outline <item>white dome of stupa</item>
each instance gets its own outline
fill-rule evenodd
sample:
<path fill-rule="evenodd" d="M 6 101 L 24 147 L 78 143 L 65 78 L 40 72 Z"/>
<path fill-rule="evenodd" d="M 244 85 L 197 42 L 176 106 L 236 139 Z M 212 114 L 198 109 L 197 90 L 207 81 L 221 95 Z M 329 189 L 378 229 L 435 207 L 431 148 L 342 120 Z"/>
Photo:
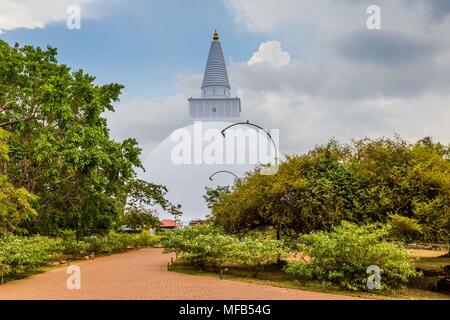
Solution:
<path fill-rule="evenodd" d="M 235 179 L 244 177 L 246 172 L 250 171 L 258 164 L 273 163 L 276 157 L 275 148 L 264 130 L 260 130 L 254 126 L 247 125 L 240 120 L 241 102 L 239 98 L 231 98 L 228 77 L 219 38 L 216 31 L 211 47 L 201 88 L 202 98 L 189 98 L 189 116 L 191 123 L 182 128 L 177 129 L 156 147 L 150 155 L 143 161 L 144 166 L 148 171 L 141 176 L 144 180 L 163 185 L 170 189 L 167 198 L 174 204 L 180 204 L 183 214 L 182 221 L 204 218 L 209 212 L 203 197 L 206 191 L 205 187 L 232 185 Z M 220 172 L 213 176 L 213 182 L 209 179 L 215 172 Z M 169 214 L 160 212 L 160 218 Z"/>
<path fill-rule="evenodd" d="M 144 161 L 144 167 L 148 169 L 143 175 L 144 180 L 163 185 L 170 189 L 167 197 L 173 204 L 182 204 L 183 219 L 199 219 L 207 215 L 209 211 L 202 196 L 206 193 L 205 187 L 212 187 L 232 185 L 236 178 L 233 174 L 240 178 L 244 177 L 246 172 L 250 171 L 258 164 L 266 164 L 274 161 L 274 150 L 265 132 L 249 127 L 231 128 L 224 138 L 220 131 L 234 123 L 229 122 L 211 121 L 204 121 L 195 123 L 176 130 L 155 148 L 153 152 Z M 220 172 L 213 176 L 211 182 L 210 178 L 215 172 Z"/>

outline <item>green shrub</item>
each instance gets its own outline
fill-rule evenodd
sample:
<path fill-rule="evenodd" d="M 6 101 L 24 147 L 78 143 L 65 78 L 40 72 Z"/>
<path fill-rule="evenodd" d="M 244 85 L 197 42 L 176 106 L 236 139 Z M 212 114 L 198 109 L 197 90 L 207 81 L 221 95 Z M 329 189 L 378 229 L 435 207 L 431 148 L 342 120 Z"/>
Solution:
<path fill-rule="evenodd" d="M 247 238 L 244 241 L 236 243 L 231 247 L 230 257 L 234 260 L 243 264 L 248 269 L 252 271 L 255 277 L 264 265 L 274 264 L 275 263 L 286 257 L 287 253 L 283 246 L 282 242 L 274 240 Z"/>
<path fill-rule="evenodd" d="M 63 241 L 64 251 L 65 254 L 75 257 L 81 257 L 89 253 L 90 245 L 90 244 L 84 241 L 78 241 L 78 242 L 74 239 L 68 239 Z"/>
<path fill-rule="evenodd" d="M 407 252 L 384 240 L 387 230 L 373 225 L 361 227 L 344 221 L 340 226 L 334 227 L 332 232 L 316 232 L 302 237 L 302 250 L 311 260 L 307 262 L 289 262 L 285 269 L 288 274 L 300 280 L 316 279 L 333 283 L 350 290 L 367 290 L 367 280 L 369 276 L 367 270 L 369 266 L 378 266 L 381 271 L 381 283 L 382 289 L 400 287 L 410 279 L 418 276 L 412 261 L 408 259 Z"/>
<path fill-rule="evenodd" d="M 389 216 L 388 229 L 388 233 L 390 238 L 408 243 L 412 242 L 419 239 L 422 234 L 422 227 L 418 223 L 416 219 L 412 219 L 407 217 L 395 214 Z"/>
<path fill-rule="evenodd" d="M 280 241 L 266 239 L 258 233 L 259 237 L 253 236 L 239 241 L 238 237 L 224 234 L 222 229 L 208 225 L 203 225 L 195 227 L 182 229 L 174 231 L 169 238 L 163 242 L 166 252 L 174 251 L 182 255 L 189 263 L 202 269 L 210 267 L 217 271 L 225 262 L 237 263 L 241 263 L 256 276 L 263 266 L 275 263 L 286 256 L 286 251 Z"/>
<path fill-rule="evenodd" d="M 202 235 L 218 235 L 222 233 L 221 229 L 214 227 L 210 225 L 198 225 L 200 226 L 178 229 L 173 232 L 164 235 L 163 244 L 166 252 L 175 252 L 180 253 L 187 252 L 189 248 L 189 242 L 193 240 Z"/>
<path fill-rule="evenodd" d="M 126 245 L 124 239 L 126 238 L 118 236 L 116 233 L 112 232 L 105 236 L 94 236 L 83 238 L 89 245 L 89 251 L 97 253 L 111 253 L 123 250 Z"/>
<path fill-rule="evenodd" d="M 111 232 L 106 236 L 106 240 L 111 249 L 112 253 L 113 252 L 123 251 L 129 248 L 132 248 L 133 241 L 132 240 L 132 235 L 125 233 L 121 233 Z"/>
<path fill-rule="evenodd" d="M 111 232 L 105 236 L 93 236 L 84 238 L 84 240 L 89 246 L 89 251 L 99 253 L 111 253 L 123 251 L 130 248 L 138 248 L 151 247 L 157 245 L 160 241 L 159 237 L 153 236 L 147 232 L 143 232 L 138 234 L 132 234 Z"/>
<path fill-rule="evenodd" d="M 138 248 L 153 247 L 159 244 L 161 240 L 160 237 L 152 235 L 149 233 L 145 231 L 138 234 L 134 235 L 133 240 L 133 247 Z"/>
<path fill-rule="evenodd" d="M 206 269 L 207 267 L 211 267 L 217 270 L 224 262 L 228 260 L 231 249 L 231 247 L 237 243 L 237 238 L 223 234 L 220 229 L 207 225 L 203 225 L 191 228 L 179 229 L 172 233 L 168 240 L 164 241 L 164 246 L 167 252 L 174 251 L 183 255 L 184 258 L 192 264 L 202 269 Z"/>
<path fill-rule="evenodd" d="M 0 237 L 0 276 L 7 277 L 15 277 L 22 276 L 42 266 L 47 265 L 50 261 L 58 259 L 62 253 L 76 257 L 82 257 L 90 252 L 101 253 L 110 253 L 122 251 L 128 248 L 139 248 L 153 246 L 160 242 L 159 238 L 148 233 L 132 234 L 121 234 L 112 232 L 105 236 L 95 236 L 89 237 L 77 242 L 73 232 L 63 232 L 60 239 L 56 239 L 38 236 L 29 237 L 9 236 Z"/>
<path fill-rule="evenodd" d="M 0 238 L 0 272 L 2 276 L 22 276 L 42 266 L 46 265 L 51 261 L 58 258 L 63 249 L 62 241 L 58 239 L 52 239 L 45 237 L 36 236 L 30 237 L 7 236 Z"/>

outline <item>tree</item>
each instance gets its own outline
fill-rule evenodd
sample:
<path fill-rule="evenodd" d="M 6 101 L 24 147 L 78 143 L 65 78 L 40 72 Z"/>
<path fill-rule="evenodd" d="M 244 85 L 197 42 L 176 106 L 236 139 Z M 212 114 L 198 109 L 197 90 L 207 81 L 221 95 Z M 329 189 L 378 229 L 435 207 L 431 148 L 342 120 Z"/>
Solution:
<path fill-rule="evenodd" d="M 18 228 L 19 224 L 27 220 L 36 215 L 36 212 L 32 206 L 33 202 L 36 201 L 36 197 L 27 192 L 24 188 L 15 188 L 9 181 L 7 177 L 0 172 L 0 235 L 12 234 L 14 232 L 23 232 L 25 231 Z M 6 164 L 9 158 L 8 155 L 8 147 L 4 142 L 8 136 L 7 132 L 1 129 L 0 130 L 0 167 L 3 168 Z"/>
<path fill-rule="evenodd" d="M 353 155 L 351 165 L 361 178 L 367 191 L 364 209 L 373 221 L 386 222 L 391 215 L 398 215 L 413 219 L 420 225 L 422 232 L 419 240 L 430 243 L 435 242 L 447 242 L 450 236 L 450 165 L 448 149 L 438 143 L 434 143 L 430 138 L 425 138 L 414 144 L 409 144 L 398 137 L 392 140 L 386 139 L 371 140 L 365 139 L 354 142 Z"/>
<path fill-rule="evenodd" d="M 113 104 L 118 101 L 122 86 L 115 83 L 100 85 L 95 85 L 95 78 L 85 73 L 81 70 L 72 72 L 67 66 L 58 63 L 56 49 L 49 47 L 45 50 L 28 46 L 21 47 L 17 44 L 13 47 L 0 40 L 0 127 L 8 130 L 12 134 L 8 142 L 11 160 L 4 168 L 4 172 L 14 186 L 25 189 L 39 197 L 36 207 L 39 216 L 22 226 L 33 232 L 45 234 L 54 234 L 59 229 L 70 229 L 78 231 L 76 236 L 107 232 L 123 212 L 124 200 L 128 192 L 127 187 L 135 178 L 135 168 L 142 168 L 139 157 L 141 151 L 134 139 L 127 139 L 121 142 L 114 141 L 110 137 L 106 119 L 101 115 L 114 111 Z"/>
<path fill-rule="evenodd" d="M 327 146 L 317 148 L 306 155 L 300 156 L 289 156 L 285 162 L 281 163 L 277 174 L 270 176 L 263 175 L 258 168 L 241 181 L 236 183 L 231 193 L 220 197 L 212 212 L 215 222 L 231 232 L 243 232 L 254 229 L 273 228 L 286 236 L 293 237 L 316 230 L 328 230 L 334 225 L 344 219 L 350 220 L 354 218 L 353 211 L 359 210 L 358 205 L 358 199 L 362 183 L 353 170 L 347 166 L 341 161 L 347 156 L 348 150 L 338 145 L 335 141 L 331 141 Z"/>
<path fill-rule="evenodd" d="M 409 243 L 416 240 L 420 239 L 422 232 L 422 227 L 418 223 L 416 219 L 412 219 L 407 217 L 395 214 L 389 217 L 388 228 L 389 232 L 388 233 L 391 238 L 397 240 Z"/>
<path fill-rule="evenodd" d="M 130 228 L 134 230 L 141 230 L 153 227 L 158 227 L 160 224 L 156 211 L 153 207 L 158 206 L 177 217 L 181 215 L 180 206 L 176 206 L 170 203 L 165 197 L 167 192 L 167 188 L 161 185 L 152 184 L 142 180 L 136 179 L 129 182 L 126 187 L 123 216 L 119 221 L 118 226 Z"/>
<path fill-rule="evenodd" d="M 206 193 L 203 197 L 205 201 L 207 204 L 208 208 L 212 209 L 214 205 L 218 202 L 221 197 L 225 195 L 230 193 L 231 191 L 229 186 L 218 186 L 215 188 L 210 188 L 206 187 Z"/>
<path fill-rule="evenodd" d="M 390 216 L 396 215 L 415 220 L 422 232 L 417 240 L 428 242 L 448 242 L 450 230 L 450 172 L 449 149 L 428 139 L 411 144 L 397 137 L 395 139 L 357 140 L 347 145 L 342 145 L 333 140 L 323 146 L 318 146 L 305 155 L 288 156 L 285 161 L 281 163 L 277 174 L 270 176 L 262 175 L 258 168 L 239 181 L 230 189 L 231 193 L 217 194 L 212 207 L 212 220 L 229 232 L 242 233 L 255 229 L 274 228 L 286 236 L 293 237 L 319 230 L 328 231 L 343 221 L 365 224 L 374 222 L 387 223 Z"/>

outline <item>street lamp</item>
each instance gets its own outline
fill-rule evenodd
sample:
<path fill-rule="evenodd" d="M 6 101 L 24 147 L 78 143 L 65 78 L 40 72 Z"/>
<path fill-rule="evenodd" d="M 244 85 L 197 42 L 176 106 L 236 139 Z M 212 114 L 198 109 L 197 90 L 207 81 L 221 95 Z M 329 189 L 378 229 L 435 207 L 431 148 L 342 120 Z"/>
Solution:
<path fill-rule="evenodd" d="M 226 173 L 232 175 L 238 180 L 239 180 L 239 177 L 237 175 L 230 171 L 222 170 L 220 171 L 218 171 L 212 174 L 209 178 L 210 181 L 213 181 L 213 177 L 218 174 L 222 173 Z"/>
<path fill-rule="evenodd" d="M 241 125 L 252 126 L 257 128 L 265 132 L 272 143 L 274 147 L 275 153 L 275 166 L 278 167 L 279 161 L 278 154 L 278 149 L 276 144 L 270 133 L 265 129 L 258 125 L 251 123 L 247 120 L 246 122 L 241 122 L 233 124 L 227 127 L 221 131 L 222 134 L 225 139 L 225 131 L 235 126 Z"/>

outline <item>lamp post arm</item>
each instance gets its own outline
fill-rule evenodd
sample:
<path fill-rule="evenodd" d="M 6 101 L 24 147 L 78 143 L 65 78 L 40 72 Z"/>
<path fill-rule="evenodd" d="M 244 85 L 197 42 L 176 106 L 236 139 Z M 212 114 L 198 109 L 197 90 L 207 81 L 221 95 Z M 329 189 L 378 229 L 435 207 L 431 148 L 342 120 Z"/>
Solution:
<path fill-rule="evenodd" d="M 225 131 L 235 126 L 242 125 L 252 126 L 257 128 L 265 132 L 269 138 L 272 143 L 274 147 L 275 153 L 275 164 L 278 165 L 279 163 L 278 153 L 278 149 L 274 140 L 269 132 L 265 129 L 258 125 L 251 123 L 248 121 L 246 122 L 241 122 L 230 125 L 222 130 L 221 132 L 224 138 L 225 138 Z"/>
<path fill-rule="evenodd" d="M 222 170 L 223 171 L 218 171 L 212 174 L 209 178 L 209 180 L 213 181 L 213 177 L 218 174 L 222 173 L 226 173 L 232 175 L 238 180 L 240 179 L 237 175 L 230 171 Z"/>

